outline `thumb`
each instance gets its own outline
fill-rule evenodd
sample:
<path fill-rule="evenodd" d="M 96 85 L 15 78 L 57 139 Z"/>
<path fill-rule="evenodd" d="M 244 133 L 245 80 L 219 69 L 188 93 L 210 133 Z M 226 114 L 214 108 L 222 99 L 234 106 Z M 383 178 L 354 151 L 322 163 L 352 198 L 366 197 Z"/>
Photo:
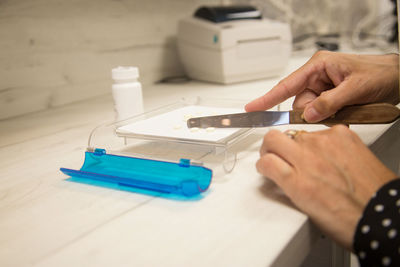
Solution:
<path fill-rule="evenodd" d="M 316 110 L 314 106 L 312 104 L 314 103 L 311 103 L 306 106 L 306 107 L 303 114 L 305 120 L 310 123 L 317 122 L 318 122 L 324 119 L 325 118 L 320 112 Z M 315 101 L 317 101 L 316 99 Z"/>
<path fill-rule="evenodd" d="M 304 117 L 307 122 L 318 122 L 331 116 L 337 112 L 341 108 L 352 103 L 352 99 L 356 96 L 353 95 L 354 90 L 349 89 L 350 82 L 349 84 L 344 82 L 335 88 L 323 92 L 317 97 L 312 101 L 307 104 L 304 110 Z"/>

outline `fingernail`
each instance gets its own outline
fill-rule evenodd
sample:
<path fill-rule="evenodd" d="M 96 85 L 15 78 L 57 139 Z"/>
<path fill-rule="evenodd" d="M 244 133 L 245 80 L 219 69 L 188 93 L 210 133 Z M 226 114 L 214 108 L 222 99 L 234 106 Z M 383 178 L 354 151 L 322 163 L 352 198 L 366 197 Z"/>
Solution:
<path fill-rule="evenodd" d="M 304 118 L 305 116 L 306 121 L 311 122 L 318 121 L 321 116 L 316 110 L 315 108 L 311 107 L 307 109 L 306 109 L 304 113 Z"/>

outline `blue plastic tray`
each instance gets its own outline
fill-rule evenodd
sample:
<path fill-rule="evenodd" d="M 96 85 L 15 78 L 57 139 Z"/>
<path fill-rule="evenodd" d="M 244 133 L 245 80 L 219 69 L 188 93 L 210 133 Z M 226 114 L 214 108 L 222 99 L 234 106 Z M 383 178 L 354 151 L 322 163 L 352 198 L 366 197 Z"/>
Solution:
<path fill-rule="evenodd" d="M 189 196 L 195 196 L 207 190 L 212 180 L 212 170 L 202 166 L 192 165 L 188 159 L 181 159 L 179 163 L 154 160 L 109 154 L 103 149 L 97 149 L 93 152 L 85 152 L 85 160 L 83 165 L 80 170 L 76 170 L 64 168 L 59 168 L 62 172 L 74 178 L 82 178 L 116 184 L 129 187 L 148 190 L 156 192 L 180 195 Z"/>

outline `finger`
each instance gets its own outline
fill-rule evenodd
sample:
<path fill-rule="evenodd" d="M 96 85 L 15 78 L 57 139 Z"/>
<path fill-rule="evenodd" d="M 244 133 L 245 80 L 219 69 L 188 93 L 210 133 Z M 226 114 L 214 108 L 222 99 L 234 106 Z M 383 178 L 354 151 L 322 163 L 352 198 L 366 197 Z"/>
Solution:
<path fill-rule="evenodd" d="M 299 144 L 297 144 L 295 140 L 292 139 L 283 133 L 277 130 L 270 130 L 264 137 L 263 143 L 260 150 L 260 158 L 265 154 L 269 153 L 273 153 L 280 157 L 291 165 L 295 165 L 296 160 L 298 156 L 301 156 L 301 150 Z"/>
<path fill-rule="evenodd" d="M 315 76 L 319 76 L 319 72 L 323 72 L 323 68 L 319 68 L 317 65 L 310 63 L 313 61 L 311 60 L 297 70 L 281 81 L 268 92 L 264 95 L 252 101 L 245 106 L 245 110 L 248 112 L 268 109 L 301 92 L 306 89 L 308 84 L 309 80 L 315 80 Z"/>
<path fill-rule="evenodd" d="M 272 153 L 268 153 L 259 159 L 256 164 L 257 171 L 264 176 L 269 178 L 275 182 L 279 186 L 283 188 L 284 190 L 288 183 L 288 179 L 293 176 L 294 170 L 288 163 L 276 155 Z"/>
<path fill-rule="evenodd" d="M 357 90 L 356 88 L 360 86 L 360 82 L 356 82 L 356 79 L 351 79 L 341 82 L 337 87 L 327 91 L 323 92 L 320 96 L 316 98 L 312 101 L 307 104 L 304 110 L 304 117 L 306 121 L 311 122 L 317 122 L 329 117 L 337 112 L 338 110 L 347 105 L 353 104 L 355 98 L 357 100 Z"/>
<path fill-rule="evenodd" d="M 306 105 L 314 100 L 318 95 L 313 91 L 309 89 L 305 89 L 305 90 L 297 95 L 292 105 L 293 109 L 299 109 L 303 110 L 306 106 Z"/>

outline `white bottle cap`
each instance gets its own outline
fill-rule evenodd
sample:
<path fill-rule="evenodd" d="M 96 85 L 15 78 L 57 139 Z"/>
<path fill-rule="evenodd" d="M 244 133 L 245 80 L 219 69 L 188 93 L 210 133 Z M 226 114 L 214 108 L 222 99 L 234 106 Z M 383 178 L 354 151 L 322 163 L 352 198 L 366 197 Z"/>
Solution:
<path fill-rule="evenodd" d="M 117 80 L 122 80 L 137 79 L 139 76 L 139 71 L 137 67 L 124 67 L 120 66 L 116 68 L 113 68 L 112 71 L 112 79 Z"/>

